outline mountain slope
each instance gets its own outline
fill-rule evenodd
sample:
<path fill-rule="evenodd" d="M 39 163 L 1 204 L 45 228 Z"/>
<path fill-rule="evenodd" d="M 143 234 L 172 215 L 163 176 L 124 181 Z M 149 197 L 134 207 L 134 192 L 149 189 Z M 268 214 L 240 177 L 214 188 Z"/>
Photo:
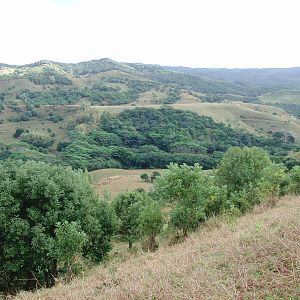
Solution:
<path fill-rule="evenodd" d="M 275 103 L 272 99 L 276 95 L 280 102 L 285 102 L 285 98 L 281 98 L 281 93 L 285 94 L 290 92 L 300 96 L 300 68 L 279 69 L 213 69 L 178 67 L 167 67 L 137 63 L 125 63 L 117 62 L 107 58 L 78 63 L 61 63 L 44 60 L 30 64 L 19 66 L 0 64 L 0 92 L 6 102 L 16 101 L 45 104 L 74 104 L 83 99 L 87 99 L 93 103 L 103 105 L 107 104 L 111 105 L 115 104 L 134 103 L 146 97 L 146 102 L 159 103 L 174 103 L 184 98 L 183 93 L 193 96 L 196 102 L 217 102 L 238 100 L 254 102 Z M 64 95 L 65 91 L 72 93 L 72 97 L 67 99 Z M 31 90 L 31 95 L 26 94 L 26 90 Z"/>
<path fill-rule="evenodd" d="M 111 262 L 97 268 L 84 279 L 76 279 L 70 283 L 34 293 L 21 293 L 15 298 L 24 300 L 49 299 L 75 299 L 79 300 L 88 299 L 298 299 L 300 295 L 300 197 L 287 197 L 280 200 L 275 208 L 259 207 L 253 212 L 238 219 L 232 218 L 226 218 L 221 222 L 217 219 L 211 219 L 207 225 L 194 234 L 185 243 L 169 247 L 161 247 L 158 253 L 139 255 L 123 262 Z"/>
<path fill-rule="evenodd" d="M 130 93 L 126 97 L 126 103 L 133 103 L 146 92 L 152 91 L 148 100 L 157 103 L 173 103 L 181 99 L 181 91 L 187 91 L 200 101 L 218 102 L 224 100 L 242 100 L 252 95 L 252 91 L 243 85 L 218 79 L 203 77 L 167 70 L 158 65 L 151 65 L 131 63 L 120 63 L 107 58 L 95 60 L 74 64 L 58 63 L 45 60 L 22 66 L 0 64 L 0 89 L 6 102 L 17 101 L 45 104 L 75 104 L 84 97 L 96 104 L 125 104 L 117 100 L 124 95 L 118 94 L 119 90 Z M 71 99 L 66 99 L 62 94 L 66 90 L 75 95 Z M 105 95 L 102 91 L 105 86 Z M 55 97 L 56 101 L 50 100 Z M 27 95 L 29 89 L 31 94 Z M 40 100 L 46 98 L 49 100 Z"/>

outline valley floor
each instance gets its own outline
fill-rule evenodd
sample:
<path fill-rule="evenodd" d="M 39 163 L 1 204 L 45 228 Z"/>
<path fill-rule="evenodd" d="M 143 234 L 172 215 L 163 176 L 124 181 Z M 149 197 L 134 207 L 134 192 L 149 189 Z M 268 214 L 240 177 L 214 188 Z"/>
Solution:
<path fill-rule="evenodd" d="M 67 299 L 77 300 L 90 299 L 300 299 L 300 197 L 293 197 L 289 196 L 279 200 L 274 208 L 269 208 L 264 205 L 258 207 L 252 212 L 239 218 L 229 217 L 210 219 L 205 226 L 189 237 L 184 243 L 173 246 L 163 246 L 155 253 L 138 255 L 121 262 L 110 262 L 105 266 L 96 267 L 87 277 L 82 279 L 78 278 L 68 284 L 60 284 L 50 290 L 41 290 L 35 293 L 21 293 L 15 299 L 31 300 L 42 299 L 52 300 Z"/>

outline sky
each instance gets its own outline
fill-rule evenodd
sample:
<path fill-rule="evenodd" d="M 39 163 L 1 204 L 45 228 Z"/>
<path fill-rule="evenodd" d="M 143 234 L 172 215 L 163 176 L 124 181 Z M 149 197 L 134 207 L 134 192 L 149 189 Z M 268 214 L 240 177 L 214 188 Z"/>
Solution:
<path fill-rule="evenodd" d="M 226 68 L 271 67 L 291 67 L 300 66 L 300 40 L 299 36 L 300 22 L 300 0 L 294 0 L 100 0 L 0 0 L 0 63 L 17 64 L 31 63 L 43 59 L 62 62 L 77 62 L 107 57 L 122 62 L 137 62 L 177 66 Z"/>

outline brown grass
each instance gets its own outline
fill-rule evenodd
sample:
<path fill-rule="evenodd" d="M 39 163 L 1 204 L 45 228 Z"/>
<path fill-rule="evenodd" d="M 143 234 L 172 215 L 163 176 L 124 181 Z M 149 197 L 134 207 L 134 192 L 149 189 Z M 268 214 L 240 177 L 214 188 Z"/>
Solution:
<path fill-rule="evenodd" d="M 49 290 L 42 290 L 35 293 L 23 293 L 18 295 L 16 299 L 42 299 L 46 300 L 59 299 L 81 300 L 86 299 L 300 299 L 300 197 L 286 197 L 278 202 L 275 208 L 260 207 L 253 212 L 238 219 L 211 219 L 209 223 L 183 243 L 172 247 L 162 247 L 158 252 L 151 254 L 146 254 L 131 258 L 122 263 L 111 263 L 94 269 L 86 278 L 78 279 L 66 285 L 61 284 Z"/>
<path fill-rule="evenodd" d="M 139 188 L 143 188 L 147 192 L 151 190 L 152 186 L 152 183 L 147 183 L 141 180 L 140 175 L 146 172 L 150 176 L 153 171 L 163 172 L 163 169 L 136 169 L 132 170 L 120 169 L 100 169 L 102 170 L 91 171 L 90 174 L 95 191 L 100 195 L 103 195 L 107 191 L 109 192 L 112 198 L 116 197 L 120 193 L 124 192 L 133 191 Z"/>

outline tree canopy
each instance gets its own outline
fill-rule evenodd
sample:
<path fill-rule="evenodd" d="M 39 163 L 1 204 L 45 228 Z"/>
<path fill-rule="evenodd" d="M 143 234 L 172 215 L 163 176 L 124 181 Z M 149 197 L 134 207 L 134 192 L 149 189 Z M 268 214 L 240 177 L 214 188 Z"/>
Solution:
<path fill-rule="evenodd" d="M 0 274 L 0 292 L 11 292 L 21 288 L 30 289 L 36 287 L 37 283 L 44 286 L 50 286 L 54 284 L 54 278 L 66 271 L 66 266 L 78 255 L 95 262 L 102 260 L 111 247 L 110 240 L 114 230 L 114 218 L 108 205 L 98 199 L 91 187 L 87 176 L 80 172 L 75 172 L 70 169 L 31 161 L 23 163 L 19 161 L 7 161 L 0 166 L 0 263 L 1 267 Z"/>

